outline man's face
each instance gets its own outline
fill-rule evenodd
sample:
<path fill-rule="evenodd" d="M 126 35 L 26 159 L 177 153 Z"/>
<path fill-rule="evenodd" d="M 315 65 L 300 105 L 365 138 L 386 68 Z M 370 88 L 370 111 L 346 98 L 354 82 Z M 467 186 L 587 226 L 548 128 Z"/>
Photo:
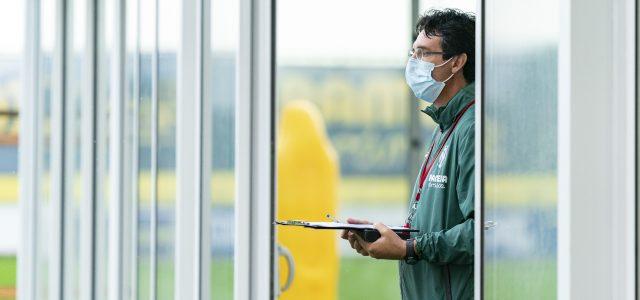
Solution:
<path fill-rule="evenodd" d="M 414 51 L 421 49 L 421 51 L 432 52 L 442 52 L 441 43 L 442 39 L 438 36 L 432 36 L 428 37 L 422 30 L 412 45 Z M 451 69 L 451 60 L 450 62 L 434 69 L 432 75 L 434 79 L 438 81 L 442 81 L 449 77 L 452 74 Z M 438 66 L 445 62 L 442 54 L 432 54 L 423 56 L 422 60 L 430 62 Z"/>

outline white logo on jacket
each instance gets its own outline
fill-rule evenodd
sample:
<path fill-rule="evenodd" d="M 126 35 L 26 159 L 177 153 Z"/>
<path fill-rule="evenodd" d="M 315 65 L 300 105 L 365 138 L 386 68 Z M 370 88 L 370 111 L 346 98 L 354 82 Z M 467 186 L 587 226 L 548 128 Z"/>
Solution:
<path fill-rule="evenodd" d="M 430 188 L 441 189 L 445 189 L 448 181 L 448 176 L 446 175 L 434 175 L 432 174 L 428 176 L 428 187 Z"/>

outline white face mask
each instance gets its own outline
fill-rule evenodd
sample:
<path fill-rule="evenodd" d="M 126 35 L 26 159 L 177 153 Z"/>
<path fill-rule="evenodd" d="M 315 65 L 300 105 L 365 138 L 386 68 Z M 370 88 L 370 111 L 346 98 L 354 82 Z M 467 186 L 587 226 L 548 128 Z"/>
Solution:
<path fill-rule="evenodd" d="M 436 81 L 432 76 L 433 69 L 447 64 L 453 57 L 441 64 L 436 66 L 435 64 L 411 57 L 409 60 L 406 67 L 405 74 L 406 81 L 414 93 L 416 97 L 432 104 L 442 91 L 447 81 L 452 78 L 454 74 L 451 74 L 447 79 L 442 82 Z"/>

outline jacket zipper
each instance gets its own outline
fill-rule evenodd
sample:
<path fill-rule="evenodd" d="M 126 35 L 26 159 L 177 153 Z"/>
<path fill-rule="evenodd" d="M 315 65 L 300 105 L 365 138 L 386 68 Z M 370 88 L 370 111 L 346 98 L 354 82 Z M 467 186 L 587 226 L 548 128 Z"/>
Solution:
<path fill-rule="evenodd" d="M 446 279 L 445 284 L 445 295 L 447 300 L 451 300 L 452 298 L 451 290 L 450 273 L 449 266 L 447 265 L 445 265 L 445 275 Z"/>

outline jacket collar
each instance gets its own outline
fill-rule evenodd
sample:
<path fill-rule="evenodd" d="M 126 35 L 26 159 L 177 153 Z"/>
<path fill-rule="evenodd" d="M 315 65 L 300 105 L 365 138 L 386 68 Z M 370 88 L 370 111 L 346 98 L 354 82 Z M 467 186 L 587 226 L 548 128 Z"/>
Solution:
<path fill-rule="evenodd" d="M 439 126 L 442 131 L 448 129 L 452 124 L 458 113 L 471 101 L 475 98 L 475 84 L 472 82 L 457 92 L 451 100 L 444 106 L 436 108 L 433 104 L 421 111 L 430 116 Z"/>

